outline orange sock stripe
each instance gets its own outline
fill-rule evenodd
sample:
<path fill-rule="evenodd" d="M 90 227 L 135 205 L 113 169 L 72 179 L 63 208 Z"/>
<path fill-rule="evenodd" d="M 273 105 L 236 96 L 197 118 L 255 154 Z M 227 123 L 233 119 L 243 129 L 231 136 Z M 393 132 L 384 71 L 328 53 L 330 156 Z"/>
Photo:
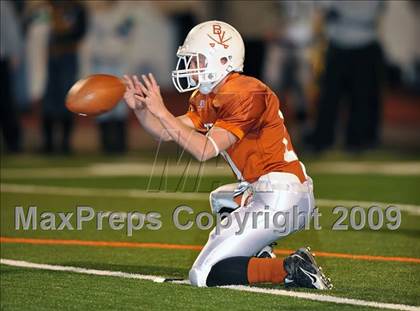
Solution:
<path fill-rule="evenodd" d="M 269 282 L 275 284 L 283 283 L 284 279 L 287 274 L 283 266 L 283 260 L 278 259 L 266 258 L 251 258 L 248 264 L 247 275 L 248 273 L 248 281 L 250 284 L 259 283 L 265 283 Z"/>

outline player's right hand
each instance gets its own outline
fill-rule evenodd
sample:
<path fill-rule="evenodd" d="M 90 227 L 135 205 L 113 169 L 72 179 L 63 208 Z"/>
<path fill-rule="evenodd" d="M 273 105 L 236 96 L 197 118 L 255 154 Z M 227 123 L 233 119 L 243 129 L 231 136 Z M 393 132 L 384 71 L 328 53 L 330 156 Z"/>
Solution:
<path fill-rule="evenodd" d="M 134 110 L 140 110 L 145 108 L 143 103 L 135 98 L 135 95 L 140 95 L 138 96 L 144 97 L 144 95 L 140 87 L 138 78 L 136 75 L 132 76 L 124 75 L 123 77 L 126 87 L 126 89 L 124 95 L 124 99 L 129 107 Z"/>

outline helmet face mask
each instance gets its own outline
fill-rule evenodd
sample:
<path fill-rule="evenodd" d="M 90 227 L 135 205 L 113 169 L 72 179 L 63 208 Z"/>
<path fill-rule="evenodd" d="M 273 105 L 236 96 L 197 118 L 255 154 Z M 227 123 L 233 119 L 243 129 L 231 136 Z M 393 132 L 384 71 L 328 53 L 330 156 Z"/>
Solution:
<path fill-rule="evenodd" d="M 244 47 L 242 39 L 239 33 L 231 26 L 223 22 L 214 21 L 210 21 L 198 25 L 193 28 L 188 35 L 183 45 L 177 51 L 178 60 L 176 68 L 172 73 L 172 80 L 174 85 L 179 92 L 184 92 L 199 89 L 201 93 L 206 94 L 210 93 L 217 84 L 232 71 L 242 71 L 244 56 Z"/>
<path fill-rule="evenodd" d="M 178 59 L 176 69 L 172 73 L 172 79 L 176 89 L 180 92 L 185 92 L 197 89 L 201 86 L 206 87 L 210 86 L 211 84 L 219 82 L 225 75 L 222 76 L 217 70 L 214 70 L 215 65 L 209 65 L 208 58 L 204 54 L 198 53 L 177 53 Z M 221 59 L 219 61 L 222 66 L 228 61 Z"/>

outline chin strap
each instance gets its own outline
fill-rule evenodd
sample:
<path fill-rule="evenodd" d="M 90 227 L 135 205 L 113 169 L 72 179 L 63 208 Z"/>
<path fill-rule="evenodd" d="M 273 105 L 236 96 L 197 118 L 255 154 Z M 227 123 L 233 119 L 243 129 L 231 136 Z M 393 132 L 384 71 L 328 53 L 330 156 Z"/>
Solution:
<path fill-rule="evenodd" d="M 214 86 L 214 85 L 211 84 L 213 83 L 200 83 L 199 89 L 200 93 L 201 93 L 205 95 L 209 94 L 212 90 Z"/>
<path fill-rule="evenodd" d="M 233 72 L 233 67 L 230 65 L 229 65 L 226 70 L 226 74 L 222 76 L 219 80 L 212 82 L 200 82 L 199 89 L 200 93 L 201 93 L 205 95 L 209 94 L 217 84 L 225 78 L 229 73 Z"/>

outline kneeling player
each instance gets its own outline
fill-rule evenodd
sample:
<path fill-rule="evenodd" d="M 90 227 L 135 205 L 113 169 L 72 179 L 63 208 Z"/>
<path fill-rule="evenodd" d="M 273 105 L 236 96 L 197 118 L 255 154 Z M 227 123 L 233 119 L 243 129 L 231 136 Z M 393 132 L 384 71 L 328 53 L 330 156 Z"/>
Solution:
<path fill-rule="evenodd" d="M 135 76 L 131 77 L 125 76 L 127 86 L 125 99 L 146 131 L 159 140 L 174 141 L 202 162 L 221 154 L 229 164 L 238 179 L 237 183 L 220 187 L 210 194 L 210 204 L 214 213 L 232 212 L 233 219 L 246 219 L 246 213 L 263 213 L 265 217 L 250 217 L 241 229 L 237 221 L 219 231 L 212 230 L 208 241 L 190 270 L 189 277 L 192 284 L 198 286 L 212 286 L 233 284 L 274 283 L 283 283 L 287 286 L 327 289 L 333 286 L 320 270 L 308 249 L 301 248 L 283 260 L 276 259 L 270 246 L 278 239 L 302 228 L 309 219 L 314 206 L 312 179 L 306 175 L 304 166 L 298 159 L 294 151 L 280 111 L 278 97 L 264 84 L 259 80 L 241 74 L 244 60 L 244 44 L 240 35 L 231 25 L 218 21 L 210 21 L 198 25 L 191 30 L 184 43 L 177 51 L 178 63 L 171 76 L 178 91 L 182 92 L 194 90 L 190 98 L 188 113 L 176 118 L 166 108 L 161 96 L 159 87 L 152 75 L 142 76 L 142 82 Z M 300 216 L 295 227 L 289 222 L 284 230 L 279 230 L 274 221 L 280 213 L 284 219 L 289 215 L 294 215 L 294 207 Z"/>

